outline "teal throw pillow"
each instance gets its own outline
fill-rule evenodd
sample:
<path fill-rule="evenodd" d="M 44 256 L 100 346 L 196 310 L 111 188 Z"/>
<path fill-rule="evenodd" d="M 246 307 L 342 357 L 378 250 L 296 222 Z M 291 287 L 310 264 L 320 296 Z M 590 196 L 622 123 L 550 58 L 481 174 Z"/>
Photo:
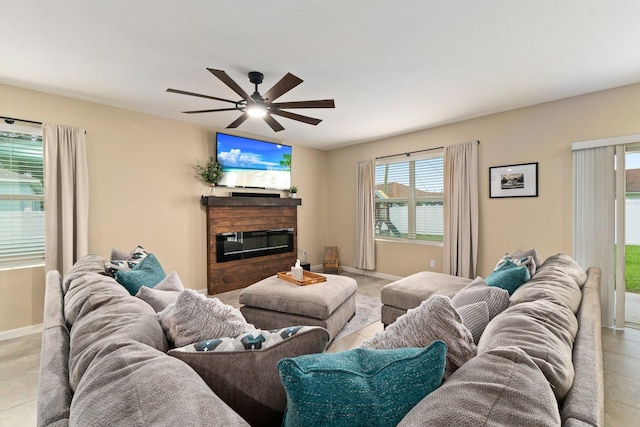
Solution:
<path fill-rule="evenodd" d="M 142 286 L 153 288 L 166 277 L 164 270 L 155 256 L 150 252 L 144 259 L 130 270 L 117 271 L 115 277 L 116 281 L 124 286 L 128 290 L 131 295 L 135 296 Z"/>
<path fill-rule="evenodd" d="M 513 265 L 512 267 L 493 272 L 484 280 L 488 285 L 498 287 L 507 290 L 510 296 L 511 296 L 518 287 L 531 279 L 530 272 L 526 266 L 517 267 Z"/>
<path fill-rule="evenodd" d="M 279 374 L 286 391 L 287 406 L 283 423 L 284 427 L 301 426 L 309 427 L 324 426 L 396 426 L 409 411 L 428 394 L 439 387 L 443 379 L 447 347 L 443 341 L 435 341 L 426 348 L 402 348 L 387 350 L 379 350 L 358 348 L 336 353 L 313 354 L 281 359 L 278 363 Z"/>

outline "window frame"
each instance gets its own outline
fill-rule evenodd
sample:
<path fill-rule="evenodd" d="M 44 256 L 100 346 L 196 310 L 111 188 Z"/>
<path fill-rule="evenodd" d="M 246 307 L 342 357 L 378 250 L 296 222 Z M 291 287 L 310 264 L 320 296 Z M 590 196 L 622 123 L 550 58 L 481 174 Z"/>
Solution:
<path fill-rule="evenodd" d="M 38 126 L 27 126 L 11 124 L 0 122 L 0 135 L 4 137 L 0 144 L 7 147 L 7 152 L 12 151 L 5 165 L 1 164 L 6 185 L 0 185 L 0 206 L 0 214 L 5 222 L 5 226 L 13 232 L 17 229 L 25 230 L 25 234 L 20 235 L 3 232 L 7 242 L 0 241 L 0 271 L 23 268 L 31 268 L 43 266 L 45 262 L 44 199 L 44 150 L 42 138 L 42 128 Z M 13 155 L 14 147 L 10 147 L 11 143 L 5 142 L 12 134 L 25 135 L 32 139 L 35 137 L 38 143 L 35 148 L 40 157 L 38 162 L 31 164 L 27 162 L 17 167 Z M 18 156 L 18 162 L 23 162 L 29 149 L 24 146 L 15 151 L 24 155 Z M 15 209 L 18 203 L 20 208 Z"/>
<path fill-rule="evenodd" d="M 375 216 L 375 240 L 422 245 L 443 246 L 444 242 L 444 148 L 438 148 L 424 152 L 403 154 L 375 159 L 375 175 L 373 192 L 375 192 L 374 212 Z M 442 182 L 442 190 L 441 195 L 432 194 L 421 197 L 416 193 L 425 192 L 416 185 L 416 161 L 438 159 L 442 160 L 441 168 Z M 409 192 L 408 197 L 388 197 L 383 189 L 379 189 L 378 185 L 385 185 L 378 181 L 379 166 L 407 164 L 409 168 L 406 177 L 406 181 Z M 390 212 L 383 214 L 380 210 L 385 209 L 379 206 L 381 195 L 393 203 L 406 203 L 407 211 L 406 237 L 398 237 L 390 235 L 379 234 L 378 230 L 382 227 L 380 218 L 385 217 L 389 222 Z M 442 206 L 442 217 L 441 222 L 442 234 L 434 234 L 442 237 L 435 239 L 416 238 L 418 229 L 417 216 L 418 206 L 434 202 L 438 206 Z M 395 182 L 387 182 L 388 185 Z"/>

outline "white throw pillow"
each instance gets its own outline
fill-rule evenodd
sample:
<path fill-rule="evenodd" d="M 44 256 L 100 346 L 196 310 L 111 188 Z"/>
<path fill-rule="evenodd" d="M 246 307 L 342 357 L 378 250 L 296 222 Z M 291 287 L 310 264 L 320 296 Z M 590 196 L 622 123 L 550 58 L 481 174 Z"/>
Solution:
<path fill-rule="evenodd" d="M 190 344 L 211 339 L 229 336 L 234 336 L 255 330 L 256 328 L 247 322 L 239 310 L 229 305 L 222 303 L 218 298 L 208 298 L 204 295 L 190 289 L 186 289 L 179 296 L 175 303 L 171 304 L 158 314 L 158 318 L 167 338 L 173 342 L 177 348 Z"/>
<path fill-rule="evenodd" d="M 175 270 L 153 288 L 142 286 L 135 296 L 143 300 L 153 307 L 156 312 L 159 312 L 163 310 L 170 304 L 175 302 L 180 294 L 184 289 L 184 287 L 177 273 Z"/>
<path fill-rule="evenodd" d="M 428 299 L 424 301 L 416 308 L 408 310 L 406 314 L 401 316 L 385 330 L 362 342 L 359 347 L 377 349 L 390 349 L 406 347 L 414 347 L 423 348 L 429 346 L 434 340 L 443 340 L 447 346 L 447 358 L 444 377 L 445 379 L 454 372 L 467 361 L 476 355 L 476 349 L 471 332 L 462 322 L 460 315 L 452 305 L 448 297 L 440 295 L 434 295 Z"/>

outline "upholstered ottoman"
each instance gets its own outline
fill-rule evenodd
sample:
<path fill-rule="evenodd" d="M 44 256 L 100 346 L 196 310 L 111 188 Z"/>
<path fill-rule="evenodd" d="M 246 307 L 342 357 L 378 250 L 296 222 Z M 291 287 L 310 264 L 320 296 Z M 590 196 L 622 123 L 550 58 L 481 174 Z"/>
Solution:
<path fill-rule="evenodd" d="M 331 340 L 355 314 L 357 284 L 354 279 L 344 276 L 325 274 L 327 281 L 316 284 L 301 286 L 273 276 L 262 280 L 246 288 L 240 293 L 239 300 L 242 305 L 240 310 L 248 322 L 261 329 L 273 329 L 296 325 L 320 326 L 325 328 L 329 331 Z"/>
<path fill-rule="evenodd" d="M 421 303 L 432 295 L 437 294 L 452 297 L 460 290 L 472 281 L 471 279 L 449 275 L 441 273 L 424 271 L 409 276 L 384 286 L 381 291 L 381 300 L 382 304 L 381 313 L 381 320 L 385 327 L 393 323 L 399 317 L 405 314 L 408 309 L 418 307 Z"/>

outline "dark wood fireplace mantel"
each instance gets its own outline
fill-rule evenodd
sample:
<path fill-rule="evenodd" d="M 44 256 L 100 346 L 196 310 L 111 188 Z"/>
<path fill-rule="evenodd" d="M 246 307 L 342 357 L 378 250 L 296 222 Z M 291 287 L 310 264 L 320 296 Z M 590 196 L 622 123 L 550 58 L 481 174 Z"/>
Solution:
<path fill-rule="evenodd" d="M 297 258 L 297 206 L 302 205 L 302 200 L 297 198 L 253 197 L 211 197 L 203 196 L 200 203 L 206 207 L 207 229 L 207 292 L 211 295 L 245 287 L 281 271 L 288 271 Z M 217 263 L 216 234 L 221 233 L 233 233 L 274 229 L 292 228 L 294 231 L 292 252 L 262 256 L 253 258 L 235 260 Z"/>
<path fill-rule="evenodd" d="M 302 204 L 302 199 L 298 198 L 286 198 L 264 197 L 217 197 L 201 196 L 201 204 L 204 206 L 296 206 Z"/>

